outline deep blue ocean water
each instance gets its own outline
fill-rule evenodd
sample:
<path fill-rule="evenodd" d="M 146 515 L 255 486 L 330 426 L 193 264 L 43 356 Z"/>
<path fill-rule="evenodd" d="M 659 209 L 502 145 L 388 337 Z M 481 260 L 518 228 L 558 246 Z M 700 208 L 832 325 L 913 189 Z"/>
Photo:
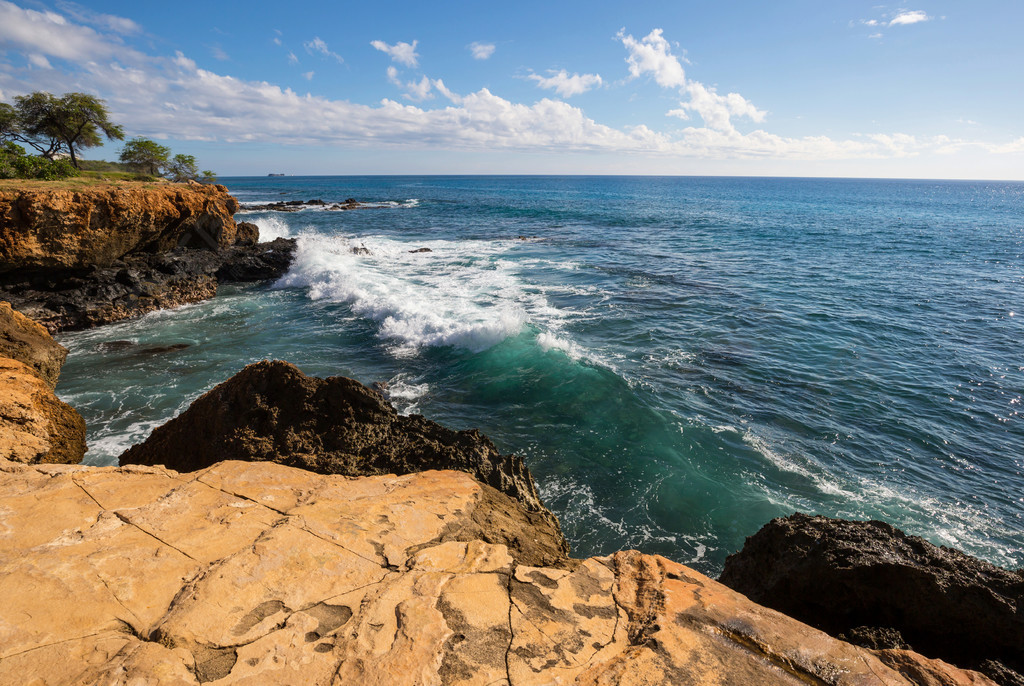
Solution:
<path fill-rule="evenodd" d="M 263 237 L 298 236 L 300 248 L 291 272 L 274 285 L 222 288 L 215 300 L 59 338 L 71 351 L 57 392 L 80 411 L 89 425 L 89 464 L 114 464 L 117 454 L 248 363 L 269 357 L 291 361 L 310 374 L 389 382 L 395 406 L 457 428 L 480 428 L 505 452 L 522 453 L 578 557 L 632 547 L 663 554 L 711 574 L 768 519 L 797 510 L 849 518 L 880 518 L 918 535 L 1012 568 L 1024 565 L 1024 191 L 1022 183 L 741 178 L 595 177 L 287 177 L 222 179 L 243 204 L 280 200 L 355 198 L 378 206 L 355 211 L 252 212 L 235 217 L 259 224 Z M 186 342 L 182 350 L 154 354 L 146 348 Z M 138 344 L 118 351 L 101 344 L 117 339 Z"/>

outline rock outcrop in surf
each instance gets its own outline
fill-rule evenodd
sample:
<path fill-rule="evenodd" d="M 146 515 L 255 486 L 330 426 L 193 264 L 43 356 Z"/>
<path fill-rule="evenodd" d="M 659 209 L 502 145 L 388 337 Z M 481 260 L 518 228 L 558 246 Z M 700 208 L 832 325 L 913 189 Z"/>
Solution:
<path fill-rule="evenodd" d="M 1001 684 L 1024 685 L 1024 573 L 1006 570 L 950 548 L 937 546 L 878 521 L 850 521 L 798 514 L 772 520 L 746 542 L 742 550 L 728 558 L 719 581 L 753 600 L 840 637 L 876 648 L 906 648 L 968 668 L 980 670 Z"/>

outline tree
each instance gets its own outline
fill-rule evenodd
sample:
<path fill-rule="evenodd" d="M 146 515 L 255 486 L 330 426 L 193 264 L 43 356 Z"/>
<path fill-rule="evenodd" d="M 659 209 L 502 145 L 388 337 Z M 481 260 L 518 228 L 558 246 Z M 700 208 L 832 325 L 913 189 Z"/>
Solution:
<path fill-rule="evenodd" d="M 77 153 L 83 149 L 101 145 L 103 136 L 110 140 L 123 140 L 123 128 L 111 122 L 104 101 L 94 96 L 78 92 L 67 93 L 58 98 L 47 92 L 38 91 L 25 96 L 16 96 L 14 107 L 7 105 L 0 109 L 0 135 L 5 140 L 23 142 L 34 148 L 44 157 L 51 159 L 58 153 L 65 151 L 69 154 L 73 166 L 78 167 Z"/>
<path fill-rule="evenodd" d="M 195 157 L 191 155 L 177 154 L 170 163 L 166 167 L 165 175 L 173 182 L 183 182 L 196 179 L 199 175 L 199 171 Z"/>
<path fill-rule="evenodd" d="M 155 176 L 159 174 L 161 168 L 168 165 L 170 153 L 170 149 L 149 139 L 138 137 L 127 142 L 121 152 L 119 160 L 129 165 L 134 169 Z"/>

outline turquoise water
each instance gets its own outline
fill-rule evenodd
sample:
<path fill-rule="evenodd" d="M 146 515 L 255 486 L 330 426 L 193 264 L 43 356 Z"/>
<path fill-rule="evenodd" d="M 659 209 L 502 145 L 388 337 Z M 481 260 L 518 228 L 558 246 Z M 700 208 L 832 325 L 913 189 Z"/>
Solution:
<path fill-rule="evenodd" d="M 290 360 L 308 373 L 389 382 L 396 406 L 458 428 L 480 427 L 503 451 L 523 454 L 578 556 L 628 548 L 661 553 L 711 573 L 769 518 L 797 510 L 850 518 L 881 518 L 927 538 L 1014 568 L 1024 564 L 1024 183 L 717 178 L 559 177 L 288 177 L 223 179 L 243 204 L 290 199 L 362 200 L 377 207 L 347 212 L 248 213 L 237 218 L 258 223 L 264 236 L 298 236 L 300 251 L 290 273 L 272 286 L 225 287 L 213 301 L 59 338 L 72 351 L 57 392 L 81 411 L 89 426 L 89 463 L 110 465 L 121 451 L 249 362 L 271 357 Z M 160 353 L 146 348 L 187 342 L 187 349 Z M 101 344 L 126 339 L 138 345 L 115 351 Z"/>

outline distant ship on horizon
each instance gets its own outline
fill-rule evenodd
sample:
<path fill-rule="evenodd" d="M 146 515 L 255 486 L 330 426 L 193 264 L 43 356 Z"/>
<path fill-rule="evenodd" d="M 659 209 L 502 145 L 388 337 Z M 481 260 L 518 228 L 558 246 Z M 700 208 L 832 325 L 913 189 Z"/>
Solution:
<path fill-rule="evenodd" d="M 270 173 L 266 176 L 271 177 L 283 177 L 287 175 L 283 173 L 282 173 Z"/>

